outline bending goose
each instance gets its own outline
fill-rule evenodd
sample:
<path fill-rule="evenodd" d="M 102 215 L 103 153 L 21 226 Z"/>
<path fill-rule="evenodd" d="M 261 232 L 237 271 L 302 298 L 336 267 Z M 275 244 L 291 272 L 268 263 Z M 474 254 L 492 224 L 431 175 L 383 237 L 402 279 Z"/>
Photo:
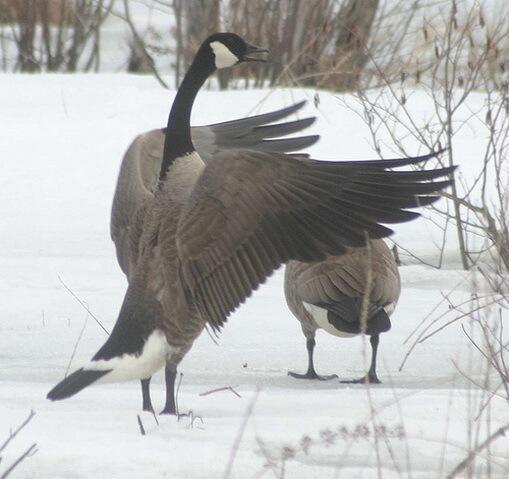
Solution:
<path fill-rule="evenodd" d="M 111 217 L 111 236 L 115 244 L 119 264 L 129 281 L 135 270 L 138 260 L 140 243 L 147 206 L 151 204 L 161 168 L 166 129 L 162 128 L 141 134 L 130 145 L 122 161 L 113 202 Z M 221 149 L 247 148 L 260 151 L 287 152 L 300 150 L 314 144 L 319 139 L 317 135 L 286 138 L 281 138 L 310 126 L 315 121 L 314 117 L 276 124 L 271 124 L 293 114 L 304 106 L 305 100 L 287 108 L 259 115 L 212 125 L 191 128 L 191 140 L 201 158 L 207 162 Z M 150 378 L 142 379 L 142 410 L 153 411 L 150 395 Z M 172 400 L 172 379 L 173 371 L 170 367 L 166 374 L 168 378 L 167 397 L 170 404 Z"/>
<path fill-rule="evenodd" d="M 369 247 L 349 248 L 343 255 L 327 257 L 324 261 L 307 263 L 291 260 L 285 267 L 285 297 L 290 310 L 301 323 L 308 353 L 308 371 L 304 374 L 289 372 L 290 376 L 300 379 L 331 379 L 337 375 L 321 376 L 316 373 L 313 360 L 316 330 L 321 328 L 331 334 L 342 337 L 351 337 L 362 333 L 361 317 L 366 318 L 365 333 L 369 335 L 372 349 L 371 363 L 368 374 L 361 379 L 341 382 L 360 383 L 380 383 L 376 371 L 376 360 L 380 334 L 389 330 L 391 326 L 389 316 L 393 313 L 400 294 L 400 278 L 395 259 L 391 251 L 383 240 L 369 240 Z M 367 312 L 363 314 L 363 299 L 367 295 Z"/>
<path fill-rule="evenodd" d="M 316 261 L 345 252 L 346 246 L 364 246 L 366 237 L 379 238 L 390 235 L 393 231 L 378 222 L 397 223 L 414 219 L 419 214 L 405 209 L 432 203 L 440 198 L 433 194 L 449 186 L 450 180 L 432 181 L 451 174 L 454 168 L 418 171 L 390 171 L 394 168 L 422 163 L 438 154 L 391 160 L 326 162 L 274 153 L 239 149 L 218 151 L 206 165 L 195 150 L 191 139 L 190 118 L 193 102 L 200 87 L 217 68 L 231 67 L 239 62 L 257 60 L 251 55 L 264 51 L 248 44 L 236 34 L 218 33 L 210 36 L 200 47 L 175 98 L 170 112 L 158 185 L 143 218 L 138 261 L 132 274 L 117 321 L 109 338 L 88 363 L 57 384 L 47 395 L 50 400 L 68 398 L 94 382 L 146 379 L 166 364 L 168 390 L 173 391 L 176 368 L 207 323 L 216 331 L 224 325 L 228 317 L 276 268 L 290 260 Z M 175 413 L 173 393 L 162 412 Z"/>

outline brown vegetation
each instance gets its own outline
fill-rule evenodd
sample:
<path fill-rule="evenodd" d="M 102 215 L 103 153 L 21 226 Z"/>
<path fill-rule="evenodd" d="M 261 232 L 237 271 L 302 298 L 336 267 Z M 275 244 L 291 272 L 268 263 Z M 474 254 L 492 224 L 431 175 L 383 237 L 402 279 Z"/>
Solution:
<path fill-rule="evenodd" d="M 0 23 L 16 23 L 27 17 L 31 18 L 37 23 L 48 22 L 52 25 L 58 25 L 61 23 L 70 23 L 76 4 L 75 0 L 0 0 Z"/>

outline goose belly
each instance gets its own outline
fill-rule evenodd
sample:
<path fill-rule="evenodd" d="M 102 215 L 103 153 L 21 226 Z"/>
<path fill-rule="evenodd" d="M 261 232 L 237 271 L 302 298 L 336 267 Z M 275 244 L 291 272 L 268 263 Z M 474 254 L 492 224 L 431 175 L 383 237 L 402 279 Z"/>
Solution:
<path fill-rule="evenodd" d="M 323 329 L 330 334 L 340 337 L 348 338 L 356 336 L 355 334 L 344 332 L 335 328 L 328 320 L 328 312 L 326 309 L 310 304 L 303 302 L 304 307 L 311 316 L 319 328 Z"/>

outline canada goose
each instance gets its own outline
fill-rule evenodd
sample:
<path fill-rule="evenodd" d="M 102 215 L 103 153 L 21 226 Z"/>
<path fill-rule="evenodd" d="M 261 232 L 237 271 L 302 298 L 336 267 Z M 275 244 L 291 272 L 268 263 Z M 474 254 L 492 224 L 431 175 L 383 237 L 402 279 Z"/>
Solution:
<path fill-rule="evenodd" d="M 337 375 L 319 376 L 314 369 L 313 355 L 315 344 L 315 331 L 320 328 L 331 334 L 342 337 L 352 337 L 362 332 L 361 319 L 362 314 L 366 318 L 365 333 L 369 335 L 372 349 L 371 365 L 368 374 L 361 379 L 341 382 L 360 383 L 380 383 L 376 371 L 376 360 L 380 333 L 388 331 L 391 326 L 389 316 L 393 313 L 400 294 L 400 277 L 393 254 L 382 239 L 370 240 L 367 247 L 349 248 L 343 255 L 327 257 L 324 261 L 307 263 L 296 261 L 287 262 L 285 273 L 285 297 L 290 310 L 301 323 L 301 327 L 306 340 L 308 355 L 308 371 L 304 374 L 289 372 L 290 376 L 301 379 L 331 379 Z M 366 313 L 363 313 L 363 300 L 366 293 L 368 302 Z"/>
<path fill-rule="evenodd" d="M 119 265 L 128 278 L 134 271 L 138 256 L 138 249 L 144 215 L 148 204 L 152 201 L 161 168 L 166 129 L 162 128 L 149 131 L 137 136 L 128 148 L 121 163 L 111 213 L 110 232 L 115 245 Z M 206 163 L 221 149 L 247 148 L 253 150 L 279 152 L 293 152 L 309 147 L 319 139 L 319 135 L 314 135 L 286 138 L 281 138 L 309 127 L 316 121 L 314 117 L 276 124 L 271 124 L 296 112 L 304 106 L 306 102 L 302 101 L 289 107 L 272 112 L 216 124 L 191 128 L 191 138 L 197 152 Z"/>
<path fill-rule="evenodd" d="M 162 128 L 144 133 L 138 136 L 129 147 L 122 162 L 113 201 L 111 217 L 111 236 L 115 244 L 119 263 L 128 280 L 134 272 L 138 259 L 139 243 L 141 236 L 147 207 L 152 201 L 162 163 L 165 134 L 166 129 Z M 314 117 L 276 124 L 269 124 L 280 120 L 296 112 L 304 106 L 305 100 L 287 108 L 259 115 L 212 125 L 191 128 L 191 138 L 197 152 L 205 162 L 211 159 L 221 149 L 248 148 L 253 150 L 287 152 L 303 149 L 315 143 L 320 138 L 316 135 L 287 138 L 280 138 L 310 126 L 315 121 Z M 150 378 L 141 380 L 143 410 L 152 411 L 153 407 L 150 397 Z M 167 391 L 167 395 L 172 396 L 171 391 Z"/>
<path fill-rule="evenodd" d="M 414 219 L 419 214 L 405 209 L 433 203 L 439 196 L 428 196 L 448 186 L 450 181 L 431 181 L 451 174 L 454 168 L 418 171 L 393 171 L 389 169 L 423 162 L 436 156 L 437 152 L 421 157 L 390 160 L 325 162 L 277 153 L 239 149 L 218 151 L 206 166 L 195 150 L 191 139 L 190 116 L 194 98 L 204 82 L 216 69 L 229 67 L 241 62 L 257 60 L 254 54 L 266 51 L 250 45 L 237 35 L 229 33 L 215 33 L 200 46 L 175 98 L 170 112 L 158 185 L 143 218 L 138 258 L 116 323 L 110 336 L 89 363 L 60 382 L 47 394 L 50 400 L 63 399 L 73 395 L 94 382 L 146 379 L 166 364 L 167 390 L 172 391 L 162 412 L 175 414 L 173 391 L 176 368 L 207 323 L 218 332 L 233 311 L 278 267 L 289 260 L 316 261 L 343 253 L 346 246 L 363 246 L 366 237 L 379 238 L 390 235 L 393 231 L 377 222 L 397 223 Z"/>

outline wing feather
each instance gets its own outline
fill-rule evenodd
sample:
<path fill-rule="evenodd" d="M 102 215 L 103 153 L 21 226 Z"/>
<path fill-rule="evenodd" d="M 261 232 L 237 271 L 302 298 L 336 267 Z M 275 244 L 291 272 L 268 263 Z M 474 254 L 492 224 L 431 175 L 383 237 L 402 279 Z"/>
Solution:
<path fill-rule="evenodd" d="M 137 263 L 142 230 L 147 206 L 152 200 L 162 162 L 165 134 L 165 129 L 161 128 L 144 133 L 136 137 L 125 153 L 120 169 L 113 201 L 110 224 L 111 237 L 115 244 L 118 261 L 125 274 L 129 277 Z M 193 143 L 201 157 L 205 160 L 210 159 L 219 149 L 246 148 L 263 151 L 291 152 L 306 148 L 317 141 L 318 136 L 302 136 L 291 138 L 280 138 L 300 131 L 312 125 L 316 118 L 309 118 L 274 124 L 269 124 L 279 121 L 296 112 L 304 106 L 305 100 L 286 108 L 259 115 L 206 126 L 193 127 L 191 131 Z"/>
<path fill-rule="evenodd" d="M 415 171 L 401 172 L 394 176 L 388 167 L 419 163 L 437 155 L 389 161 L 368 162 L 366 167 L 359 162 L 319 162 L 315 160 L 297 159 L 284 155 L 241 150 L 223 151 L 207 165 L 189 198 L 177 228 L 177 249 L 181 265 L 182 280 L 195 306 L 214 329 L 219 329 L 229 316 L 279 265 L 292 259 L 303 261 L 316 261 L 344 253 L 347 247 L 365 245 L 366 237 L 379 238 L 390 235 L 393 231 L 378 223 L 388 219 L 395 223 L 411 220 L 418 215 L 403 209 L 428 201 L 425 195 L 438 192 L 449 185 L 450 181 L 431 181 L 452 173 L 453 168 L 443 168 L 439 176 L 432 170 L 415 175 Z M 328 295 L 332 294 L 333 283 L 322 285 Z"/>

